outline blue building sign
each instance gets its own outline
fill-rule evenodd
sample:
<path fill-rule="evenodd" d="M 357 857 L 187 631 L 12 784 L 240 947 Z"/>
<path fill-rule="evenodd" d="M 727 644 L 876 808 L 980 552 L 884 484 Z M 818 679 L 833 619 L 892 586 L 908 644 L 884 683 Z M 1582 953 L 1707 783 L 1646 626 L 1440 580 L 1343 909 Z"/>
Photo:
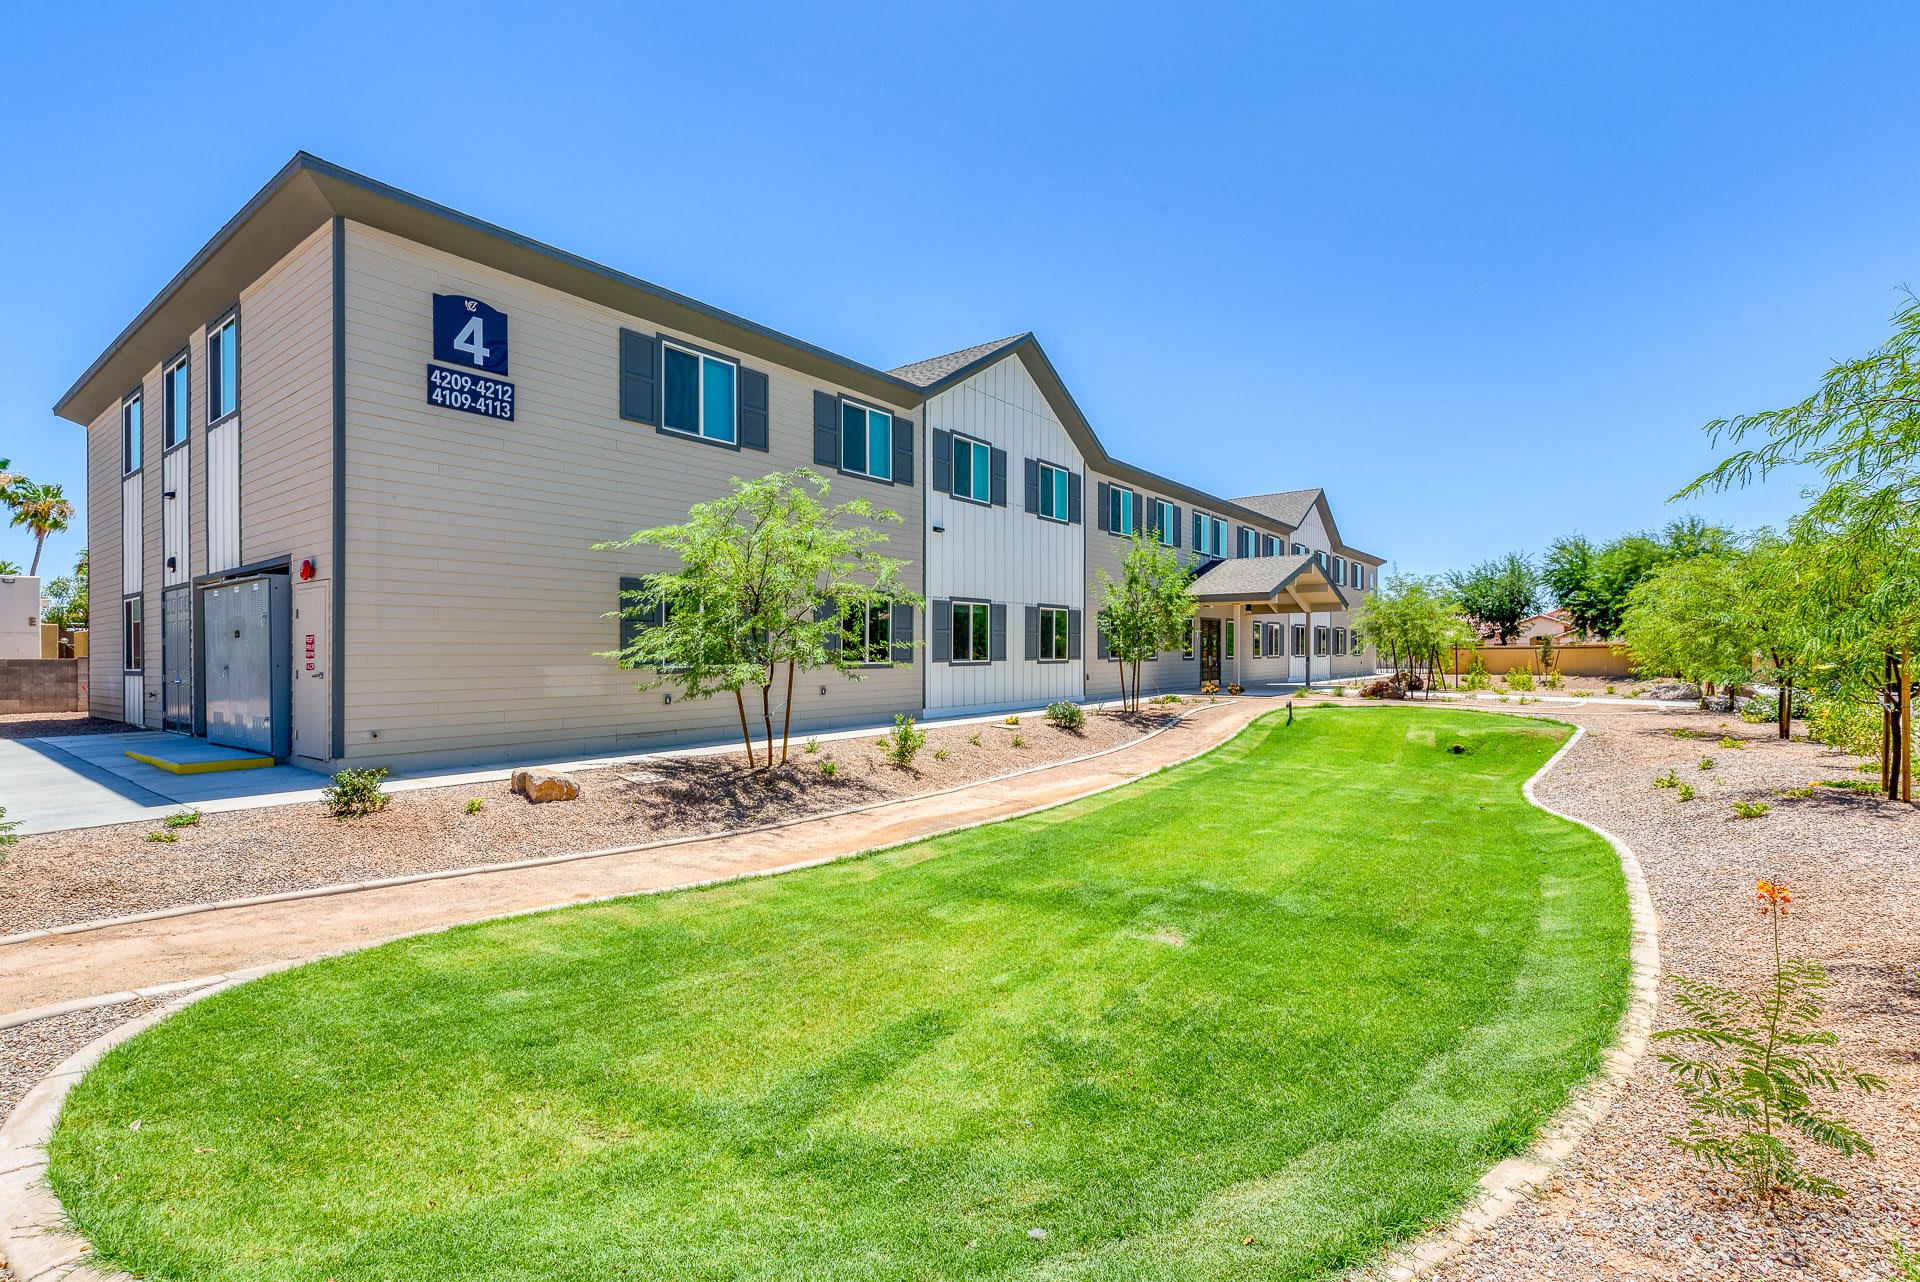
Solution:
<path fill-rule="evenodd" d="M 435 360 L 492 374 L 508 374 L 508 316 L 477 299 L 466 296 L 434 294 L 433 299 L 433 354 Z"/>

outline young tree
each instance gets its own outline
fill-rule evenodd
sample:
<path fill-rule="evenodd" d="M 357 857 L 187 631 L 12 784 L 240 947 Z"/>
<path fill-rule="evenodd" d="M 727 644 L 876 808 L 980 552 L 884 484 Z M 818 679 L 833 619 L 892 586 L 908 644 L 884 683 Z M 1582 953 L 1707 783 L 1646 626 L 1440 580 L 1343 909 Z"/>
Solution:
<path fill-rule="evenodd" d="M 43 616 L 45 621 L 70 630 L 88 627 L 89 599 L 89 564 L 87 551 L 83 548 L 77 558 L 75 568 L 71 575 L 53 578 L 45 590 L 51 604 Z"/>
<path fill-rule="evenodd" d="M 1424 684 L 1429 694 L 1441 677 L 1442 663 L 1455 648 L 1477 644 L 1477 635 L 1461 615 L 1459 603 L 1446 590 L 1441 580 L 1389 573 L 1352 613 L 1353 626 L 1361 629 L 1396 672 L 1424 672 Z"/>
<path fill-rule="evenodd" d="M 1664 563 L 1642 579 L 1630 592 L 1620 635 L 1643 671 L 1668 672 L 1699 685 L 1701 708 L 1716 682 L 1730 688 L 1751 679 L 1754 656 L 1754 604 L 1746 593 L 1735 557 L 1698 556 Z"/>
<path fill-rule="evenodd" d="M 13 512 L 11 525 L 26 526 L 35 538 L 35 549 L 29 574 L 37 575 L 37 568 L 46 539 L 50 534 L 65 532 L 74 513 L 74 505 L 64 497 L 62 487 L 57 484 L 36 484 L 22 479 L 8 489 L 5 501 Z"/>
<path fill-rule="evenodd" d="M 1142 532 L 1135 533 L 1123 560 L 1120 579 L 1116 580 L 1103 568 L 1098 571 L 1097 588 L 1101 602 L 1097 616 L 1109 653 L 1120 663 L 1122 706 L 1131 712 L 1140 709 L 1140 666 L 1161 652 L 1181 645 L 1198 605 L 1190 593 L 1191 573 L 1180 565 L 1176 553 Z"/>
<path fill-rule="evenodd" d="M 653 670 L 637 687 L 646 691 L 671 681 L 693 699 L 730 692 L 735 698 L 749 768 L 773 769 L 773 689 L 784 668 L 785 692 L 779 761 L 786 764 L 795 674 L 828 667 L 857 680 L 867 664 L 897 662 L 907 644 L 887 635 L 870 643 L 866 622 L 873 611 L 924 604 L 899 581 L 904 562 L 882 553 L 888 537 L 878 526 L 900 522 L 899 516 L 861 499 L 827 508 L 828 482 L 807 468 L 746 481 L 734 478 L 729 496 L 691 507 L 686 523 L 643 530 L 596 549 L 662 548 L 679 556 L 680 570 L 648 577 L 640 589 L 625 593 L 620 615 L 636 626 L 616 657 L 623 667 Z M 745 709 L 748 690 L 757 688 L 765 737 L 765 759 L 757 759 Z M 860 620 L 857 644 L 841 644 L 850 620 Z"/>
<path fill-rule="evenodd" d="M 1449 583 L 1461 609 L 1485 626 L 1491 627 L 1501 644 L 1509 643 L 1519 631 L 1519 622 L 1538 611 L 1541 578 L 1531 559 L 1520 553 L 1510 553 L 1449 576 Z"/>

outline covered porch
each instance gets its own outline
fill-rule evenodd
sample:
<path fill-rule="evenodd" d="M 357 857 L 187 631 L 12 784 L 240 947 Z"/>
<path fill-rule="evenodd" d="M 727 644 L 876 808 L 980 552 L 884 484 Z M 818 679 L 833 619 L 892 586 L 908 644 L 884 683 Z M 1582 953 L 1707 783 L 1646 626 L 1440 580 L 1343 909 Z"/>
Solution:
<path fill-rule="evenodd" d="M 1201 680 L 1253 689 L 1257 685 L 1305 685 L 1334 673 L 1333 654 L 1315 654 L 1320 627 L 1332 636 L 1336 615 L 1344 614 L 1352 604 L 1311 553 L 1276 557 L 1239 558 L 1216 561 L 1199 571 L 1190 589 L 1196 601 L 1195 644 Z"/>

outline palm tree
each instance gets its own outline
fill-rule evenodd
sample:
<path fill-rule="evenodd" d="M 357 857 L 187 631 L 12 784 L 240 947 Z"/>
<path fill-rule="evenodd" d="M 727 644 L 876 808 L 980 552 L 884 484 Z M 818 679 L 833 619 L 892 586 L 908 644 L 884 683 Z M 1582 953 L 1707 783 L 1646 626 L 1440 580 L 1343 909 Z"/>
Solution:
<path fill-rule="evenodd" d="M 37 567 L 47 536 L 66 531 L 75 509 L 58 484 L 38 484 L 22 480 L 14 486 L 6 501 L 13 510 L 12 526 L 27 526 L 36 539 L 35 551 L 29 575 L 37 575 Z"/>
<path fill-rule="evenodd" d="M 8 560 L 0 559 L 0 577 L 11 576 L 21 576 L 23 572 L 17 563 Z"/>

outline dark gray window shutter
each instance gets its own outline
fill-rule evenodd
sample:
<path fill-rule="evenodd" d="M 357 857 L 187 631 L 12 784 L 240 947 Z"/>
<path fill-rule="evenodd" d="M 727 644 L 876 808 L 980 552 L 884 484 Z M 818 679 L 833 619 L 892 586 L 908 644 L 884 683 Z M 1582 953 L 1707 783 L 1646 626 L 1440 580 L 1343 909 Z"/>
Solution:
<path fill-rule="evenodd" d="M 1027 457 L 1024 461 L 1024 480 L 1025 512 L 1038 514 L 1040 506 L 1040 466 L 1038 460 Z"/>
<path fill-rule="evenodd" d="M 1144 528 L 1147 523 L 1146 495 L 1136 490 L 1133 495 L 1134 528 L 1136 532 Z"/>
<path fill-rule="evenodd" d="M 624 419 L 651 424 L 657 423 L 656 402 L 656 344 L 653 337 L 622 328 L 619 333 L 620 387 L 620 416 Z"/>
<path fill-rule="evenodd" d="M 892 657 L 896 662 L 907 663 L 912 661 L 913 625 L 914 611 L 912 605 L 905 603 L 896 603 L 891 606 L 891 633 Z"/>
<path fill-rule="evenodd" d="M 1073 524 L 1081 524 L 1083 520 L 1082 476 L 1077 473 L 1069 473 L 1069 522 Z"/>
<path fill-rule="evenodd" d="M 1196 551 L 1204 549 L 1206 545 L 1204 527 L 1205 518 L 1202 513 L 1196 511 L 1193 515 L 1192 525 L 1193 529 L 1193 546 Z"/>
<path fill-rule="evenodd" d="M 930 461 L 933 489 L 939 492 L 951 494 L 953 457 L 952 434 L 946 430 L 934 429 L 931 435 L 932 457 Z"/>
<path fill-rule="evenodd" d="M 630 613 L 637 605 L 637 595 L 645 590 L 646 583 L 643 578 L 636 576 L 621 576 L 619 580 L 619 592 L 617 608 L 619 615 L 619 648 L 624 653 L 636 640 L 644 621 Z"/>
<path fill-rule="evenodd" d="M 1097 521 L 1097 528 L 1102 531 L 1107 531 L 1110 527 L 1110 484 L 1104 481 L 1097 483 L 1096 493 Z"/>
<path fill-rule="evenodd" d="M 994 603 L 989 605 L 990 625 L 990 648 L 989 661 L 994 662 L 1005 661 L 1007 657 L 1006 632 L 1006 606 L 1002 603 Z"/>
<path fill-rule="evenodd" d="M 952 606 L 951 600 L 939 599 L 930 602 L 930 631 L 932 643 L 932 662 L 949 663 L 952 657 L 951 650 Z"/>
<path fill-rule="evenodd" d="M 1024 630 L 1025 641 L 1023 655 L 1024 659 L 1031 661 L 1038 659 L 1039 649 L 1040 611 L 1038 605 L 1025 605 Z"/>
<path fill-rule="evenodd" d="M 738 385 L 738 438 L 741 448 L 766 452 L 769 448 L 769 378 L 764 372 L 742 368 L 739 372 Z"/>
<path fill-rule="evenodd" d="M 836 602 L 828 596 L 817 603 L 814 612 L 814 621 L 823 622 L 836 618 L 839 612 Z M 825 641 L 825 647 L 829 652 L 836 651 L 841 648 L 842 630 L 837 628 L 829 631 Z"/>
<path fill-rule="evenodd" d="M 1068 659 L 1079 661 L 1082 657 L 1082 610 L 1070 609 L 1068 615 Z"/>
<path fill-rule="evenodd" d="M 1111 658 L 1111 647 L 1108 635 L 1104 626 L 1098 623 L 1096 627 L 1097 651 L 1097 656 L 1100 660 L 1105 661 Z"/>
<path fill-rule="evenodd" d="M 829 393 L 814 391 L 814 438 L 813 461 L 816 466 L 838 469 L 840 462 L 840 420 L 839 397 Z"/>
<path fill-rule="evenodd" d="M 1171 512 L 1173 547 L 1178 548 L 1182 546 L 1182 521 L 1181 510 L 1177 505 L 1173 505 Z"/>
<path fill-rule="evenodd" d="M 912 485 L 914 478 L 915 426 L 913 422 L 896 416 L 892 422 L 892 479 L 895 484 Z"/>
<path fill-rule="evenodd" d="M 993 447 L 990 451 L 990 467 L 991 505 L 1003 507 L 1007 505 L 1008 455 L 1004 450 Z"/>

